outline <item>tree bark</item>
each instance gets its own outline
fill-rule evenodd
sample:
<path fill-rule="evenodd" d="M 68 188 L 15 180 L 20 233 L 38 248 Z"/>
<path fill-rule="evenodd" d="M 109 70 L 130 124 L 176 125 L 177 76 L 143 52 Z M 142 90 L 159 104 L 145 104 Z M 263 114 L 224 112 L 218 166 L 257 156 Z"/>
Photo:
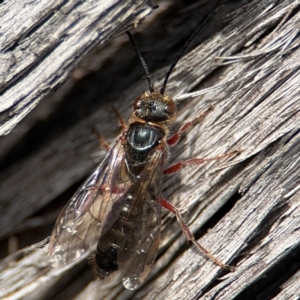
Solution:
<path fill-rule="evenodd" d="M 163 213 L 161 241 L 157 261 L 144 285 L 136 291 L 126 291 L 118 278 L 100 282 L 95 279 L 85 260 L 65 270 L 51 268 L 47 259 L 47 247 L 33 251 L 29 249 L 10 254 L 4 247 L 18 240 L 19 248 L 36 243 L 49 236 L 58 213 L 95 166 L 92 155 L 101 152 L 96 161 L 101 161 L 106 151 L 100 150 L 95 130 L 110 143 L 119 135 L 118 123 L 111 108 L 112 104 L 124 119 L 129 119 L 134 99 L 148 87 L 138 61 L 125 35 L 115 38 L 106 48 L 88 57 L 61 89 L 45 99 L 8 135 L 2 138 L 1 148 L 0 199 L 1 218 L 0 223 L 1 251 L 3 258 L 0 276 L 0 298 L 9 299 L 245 299 L 299 299 L 300 217 L 299 168 L 300 161 L 299 46 L 300 1 L 254 0 L 250 2 L 224 1 L 223 6 L 206 23 L 172 73 L 165 92 L 178 102 L 178 115 L 172 131 L 204 112 L 203 118 L 183 137 L 179 144 L 170 149 L 170 164 L 190 157 L 211 158 L 230 152 L 237 151 L 235 155 L 198 166 L 188 166 L 175 175 L 164 177 L 164 197 L 181 209 L 191 229 L 200 243 L 223 262 L 236 266 L 235 272 L 226 272 L 207 259 L 186 241 L 175 218 L 167 213 Z M 75 43 L 70 41 L 72 34 L 66 39 L 57 38 L 56 48 L 68 49 L 80 42 L 77 50 L 57 52 L 43 42 L 37 49 L 60 56 L 59 63 L 39 53 L 33 67 L 24 67 L 7 76 L 7 82 L 1 86 L 9 91 L 14 88 L 16 97 L 4 112 L 22 108 L 23 103 L 35 103 L 31 108 L 54 87 L 65 80 L 78 63 L 98 43 L 104 43 L 151 11 L 149 4 L 136 1 L 138 9 L 128 4 L 128 14 L 121 10 L 122 17 L 108 19 L 103 32 L 83 22 L 81 14 L 75 13 L 76 21 L 61 22 L 61 26 L 77 33 Z M 161 2 L 159 8 L 146 18 L 135 37 L 149 67 L 154 86 L 159 88 L 169 67 L 189 35 L 220 3 L 195 2 L 183 3 Z M 37 23 L 47 27 L 42 35 L 37 26 L 19 28 L 18 36 L 26 36 L 28 45 L 32 45 L 33 36 L 48 37 L 51 44 L 53 28 L 48 29 L 49 14 L 40 13 Z M 5 114 L 13 125 L 2 130 L 5 134 L 20 120 L 12 114 Z M 23 48 L 17 41 L 4 47 L 1 53 L 19 47 Z M 86 16 L 93 25 L 103 15 L 93 10 L 93 20 Z M 119 9 L 117 3 L 109 12 L 113 16 Z M 42 81 L 34 70 L 44 70 Z M 35 91 L 37 97 L 32 99 L 29 91 Z M 134 20 L 132 13 L 139 12 Z M 1 16 L 8 17 L 8 11 Z"/>

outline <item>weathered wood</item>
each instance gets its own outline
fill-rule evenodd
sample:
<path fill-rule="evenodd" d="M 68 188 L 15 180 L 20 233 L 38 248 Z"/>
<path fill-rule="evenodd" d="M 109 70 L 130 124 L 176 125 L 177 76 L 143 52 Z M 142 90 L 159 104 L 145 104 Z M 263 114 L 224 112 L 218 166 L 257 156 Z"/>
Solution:
<path fill-rule="evenodd" d="M 229 151 L 240 150 L 240 154 L 229 159 L 210 163 L 198 168 L 185 168 L 178 174 L 166 178 L 164 196 L 185 211 L 191 227 L 198 237 L 209 228 L 208 233 L 200 239 L 201 243 L 223 261 L 238 266 L 235 272 L 226 274 L 191 247 L 186 250 L 186 242 L 175 219 L 165 213 L 163 220 L 161 247 L 158 259 L 151 274 L 142 288 L 134 292 L 125 291 L 119 281 L 100 282 L 92 279 L 91 272 L 84 263 L 67 271 L 60 269 L 56 270 L 49 267 L 44 249 L 26 255 L 21 259 L 3 261 L 0 277 L 0 298 L 17 299 L 151 299 L 252 299 L 256 296 L 280 299 L 299 298 L 299 282 L 300 215 L 299 174 L 300 154 L 299 55 L 299 1 L 255 0 L 235 12 L 227 18 L 228 25 L 218 31 L 207 41 L 199 45 L 185 55 L 172 75 L 166 92 L 179 100 L 182 94 L 212 86 L 219 86 L 207 94 L 179 102 L 178 125 L 211 107 L 205 118 L 186 135 L 181 143 L 172 149 L 170 161 L 191 157 L 213 157 Z M 0 236 L 4 238 L 24 231 L 24 226 L 32 227 L 46 219 L 47 214 L 41 214 L 39 222 L 36 213 L 68 190 L 74 184 L 83 180 L 93 168 L 94 164 L 88 157 L 99 148 L 91 133 L 94 126 L 110 141 L 118 134 L 117 125 L 112 129 L 112 114 L 100 106 L 94 112 L 46 142 L 32 154 L 11 165 L 0 176 L 1 204 Z M 187 14 L 190 18 L 186 24 L 199 23 L 199 10 L 208 15 L 198 2 L 184 10 L 169 8 L 165 15 L 153 18 L 149 31 L 153 33 L 154 24 L 162 19 L 168 24 L 180 22 Z M 132 108 L 132 100 L 147 86 L 144 79 L 130 85 L 122 94 L 117 83 L 116 88 L 121 96 L 113 102 L 123 117 L 128 117 Z M 156 86 L 160 86 L 166 71 L 166 67 L 152 74 Z M 208 23 L 207 28 L 221 18 L 215 17 Z M 159 52 L 169 52 L 159 46 Z M 217 14 L 226 15 L 221 9 Z M 137 44 L 145 44 L 142 38 Z M 172 50 L 172 55 L 176 55 L 177 50 Z"/>
<path fill-rule="evenodd" d="M 57 89 L 70 75 L 76 65 L 96 46 L 101 46 L 110 39 L 138 22 L 151 12 L 150 1 L 143 0 L 131 1 L 118 1 L 114 0 L 106 1 L 83 1 L 79 0 L 65 1 L 53 0 L 51 1 L 22 1 L 22 6 L 9 0 L 1 5 L 0 52 L 0 93 L 0 135 L 9 133 L 20 120 L 27 114 L 47 95 L 52 91 Z"/>

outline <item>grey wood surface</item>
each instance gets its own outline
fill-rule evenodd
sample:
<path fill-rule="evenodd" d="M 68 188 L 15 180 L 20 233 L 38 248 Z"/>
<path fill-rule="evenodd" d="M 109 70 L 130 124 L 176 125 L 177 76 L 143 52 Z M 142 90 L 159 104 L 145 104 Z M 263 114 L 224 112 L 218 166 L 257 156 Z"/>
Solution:
<path fill-rule="evenodd" d="M 0 285 L 0 298 L 9 299 L 266 299 L 299 299 L 300 210 L 299 177 L 300 151 L 299 56 L 300 1 L 255 0 L 242 2 L 223 1 L 223 6 L 199 33 L 171 76 L 166 92 L 178 100 L 179 113 L 174 128 L 209 109 L 208 113 L 170 152 L 170 163 L 192 157 L 215 157 L 227 152 L 239 150 L 239 155 L 209 163 L 199 167 L 186 167 L 177 174 L 164 178 L 164 197 L 180 208 L 199 242 L 224 262 L 236 266 L 236 272 L 225 272 L 201 255 L 184 238 L 174 217 L 163 212 L 162 235 L 158 259 L 144 285 L 136 291 L 125 291 L 118 278 L 102 282 L 95 280 L 86 260 L 65 270 L 51 268 L 48 263 L 45 248 L 31 252 L 24 250 L 8 255 L 7 251 L 36 243 L 47 237 L 60 210 L 106 152 L 99 149 L 95 129 L 111 143 L 120 132 L 110 106 L 114 105 L 126 120 L 130 115 L 134 98 L 148 87 L 133 51 L 124 34 L 111 41 L 110 45 L 89 57 L 75 72 L 62 88 L 39 104 L 11 133 L 1 139 L 0 207 L 1 211 L 0 230 L 2 257 L 9 255 L 1 262 Z M 161 1 L 160 6 L 137 29 L 136 39 L 150 68 L 155 87 L 159 87 L 171 62 L 192 30 L 219 4 L 196 1 L 177 3 Z M 72 62 L 62 57 L 63 70 L 59 77 L 62 82 L 87 52 L 83 51 Z M 121 25 L 117 28 L 112 29 L 103 43 L 127 25 Z M 84 32 L 76 38 L 88 37 L 92 32 Z M 150 9 L 144 6 L 143 14 Z M 92 46 L 81 45 L 89 50 Z"/>
<path fill-rule="evenodd" d="M 0 135 L 9 133 L 20 120 L 27 114 L 47 95 L 58 88 L 70 75 L 75 66 L 96 46 L 101 46 L 110 39 L 138 22 L 151 12 L 151 2 L 141 0 L 133 1 L 119 1 L 115 0 L 105 1 L 83 1 L 79 0 L 65 1 L 54 0 L 50 1 L 28 1 L 7 1 L 1 4 L 0 54 L 0 112 L 1 120 Z"/>

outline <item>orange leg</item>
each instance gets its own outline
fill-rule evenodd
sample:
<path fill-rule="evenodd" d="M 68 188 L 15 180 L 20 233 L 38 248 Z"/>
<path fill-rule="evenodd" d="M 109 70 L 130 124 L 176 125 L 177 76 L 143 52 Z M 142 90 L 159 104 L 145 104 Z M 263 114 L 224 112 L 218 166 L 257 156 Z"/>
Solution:
<path fill-rule="evenodd" d="M 175 164 L 171 166 L 164 170 L 163 174 L 172 174 L 177 172 L 184 167 L 187 166 L 199 165 L 204 163 L 216 160 L 219 160 L 225 157 L 231 156 L 236 154 L 240 152 L 236 151 L 232 151 L 234 152 L 229 152 L 216 157 L 210 158 L 193 158 L 182 161 Z"/>
<path fill-rule="evenodd" d="M 117 118 L 123 134 L 127 129 L 127 127 L 126 123 L 121 116 L 117 110 L 117 109 L 112 106 L 112 108 Z M 99 133 L 97 130 L 94 130 L 98 138 L 100 146 L 108 152 L 110 150 L 110 146 L 109 145 L 106 141 Z"/>
<path fill-rule="evenodd" d="M 160 201 L 162 206 L 169 210 L 170 211 L 175 214 L 178 221 L 182 230 L 188 241 L 190 241 L 196 246 L 199 251 L 216 264 L 225 269 L 230 271 L 234 271 L 236 269 L 233 267 L 223 263 L 214 256 L 207 250 L 197 242 L 194 236 L 191 232 L 189 228 L 183 219 L 180 213 L 176 207 L 175 207 L 165 199 L 161 199 Z"/>
<path fill-rule="evenodd" d="M 199 115 L 194 119 L 193 120 L 182 125 L 177 132 L 170 137 L 167 141 L 168 145 L 176 145 L 180 138 L 180 136 L 192 126 L 199 122 L 212 108 L 211 106 L 210 108 Z"/>
<path fill-rule="evenodd" d="M 100 147 L 104 149 L 108 152 L 110 150 L 110 146 L 109 145 L 106 141 L 99 133 L 95 128 L 94 131 L 96 135 L 97 135 L 100 146 Z"/>
<path fill-rule="evenodd" d="M 122 133 L 126 131 L 127 129 L 127 125 L 126 123 L 117 110 L 113 105 L 112 108 L 119 122 L 119 124 L 122 130 Z"/>

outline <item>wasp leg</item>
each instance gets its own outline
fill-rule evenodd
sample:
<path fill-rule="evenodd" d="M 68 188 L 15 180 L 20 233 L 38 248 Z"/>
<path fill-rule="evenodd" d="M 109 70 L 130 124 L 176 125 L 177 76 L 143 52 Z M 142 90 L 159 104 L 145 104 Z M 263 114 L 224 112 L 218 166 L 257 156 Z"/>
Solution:
<path fill-rule="evenodd" d="M 167 141 L 168 145 L 176 145 L 180 138 L 180 136 L 192 126 L 198 123 L 209 111 L 213 109 L 213 107 L 210 107 L 210 108 L 200 114 L 195 118 L 191 121 L 183 124 L 176 133 L 171 136 Z"/>
<path fill-rule="evenodd" d="M 236 269 L 233 267 L 223 263 L 214 256 L 207 250 L 197 242 L 194 236 L 185 222 L 177 208 L 175 207 L 166 200 L 165 199 L 161 199 L 160 201 L 162 206 L 169 210 L 170 211 L 175 214 L 178 221 L 182 230 L 186 237 L 188 241 L 190 241 L 196 246 L 199 251 L 216 264 L 225 269 L 230 271 L 234 271 Z"/>
<path fill-rule="evenodd" d="M 184 167 L 187 166 L 199 165 L 204 163 L 212 161 L 219 160 L 225 157 L 231 156 L 236 154 L 240 152 L 238 151 L 232 151 L 234 152 L 230 152 L 211 158 L 193 158 L 182 161 L 175 164 L 171 166 L 164 170 L 163 174 L 172 174 L 177 172 Z"/>
<path fill-rule="evenodd" d="M 94 131 L 98 138 L 98 142 L 99 142 L 101 148 L 102 148 L 108 152 L 110 150 L 110 146 L 109 145 L 106 141 L 95 128 Z"/>
<path fill-rule="evenodd" d="M 125 121 L 124 121 L 119 113 L 116 108 L 112 106 L 112 108 L 115 114 L 121 128 L 121 132 L 123 133 L 127 130 L 127 126 Z M 94 130 L 98 138 L 99 143 L 101 148 L 105 149 L 108 152 L 110 150 L 110 146 L 109 145 L 106 141 L 96 129 Z"/>
<path fill-rule="evenodd" d="M 112 108 L 115 114 L 117 119 L 118 119 L 119 125 L 121 127 L 121 131 L 123 134 L 126 130 L 127 131 L 128 128 L 126 127 L 128 127 L 126 123 L 119 113 L 117 109 L 113 106 L 112 107 Z"/>

